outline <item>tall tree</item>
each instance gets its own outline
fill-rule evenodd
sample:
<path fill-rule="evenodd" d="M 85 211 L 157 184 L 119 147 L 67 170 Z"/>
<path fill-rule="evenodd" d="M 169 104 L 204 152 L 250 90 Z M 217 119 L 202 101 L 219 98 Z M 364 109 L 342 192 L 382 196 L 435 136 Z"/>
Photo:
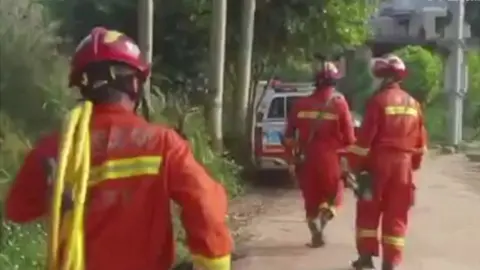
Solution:
<path fill-rule="evenodd" d="M 211 70 L 210 77 L 210 89 L 213 99 L 211 105 L 210 133 L 212 137 L 212 141 L 214 150 L 221 153 L 223 150 L 223 129 L 222 125 L 223 107 L 224 72 L 225 56 L 225 43 L 227 11 L 227 0 L 213 0 L 213 13 L 211 27 L 211 35 L 210 51 L 211 59 L 210 66 Z"/>
<path fill-rule="evenodd" d="M 142 0 L 138 2 L 138 14 L 137 18 L 139 19 L 138 24 L 139 28 L 138 30 L 139 36 L 138 38 L 139 42 L 139 46 L 143 54 L 142 56 L 147 63 L 151 63 L 153 55 L 153 35 L 154 31 L 153 26 L 154 4 L 154 0 Z M 151 82 L 149 77 L 145 83 L 141 106 L 142 111 L 147 120 L 150 120 L 150 115 L 153 110 L 151 102 Z"/>
<path fill-rule="evenodd" d="M 251 71 L 253 46 L 256 0 L 243 0 L 242 16 L 241 21 L 241 33 L 237 64 L 238 76 L 238 85 L 235 93 L 234 110 L 235 132 L 236 134 L 240 134 L 244 137 L 246 137 L 248 128 L 247 120 L 251 83 Z"/>

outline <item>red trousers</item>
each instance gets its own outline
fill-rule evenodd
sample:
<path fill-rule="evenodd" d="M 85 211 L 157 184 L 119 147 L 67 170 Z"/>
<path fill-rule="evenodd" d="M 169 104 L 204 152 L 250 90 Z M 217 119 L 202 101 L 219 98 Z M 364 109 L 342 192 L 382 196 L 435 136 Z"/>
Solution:
<path fill-rule="evenodd" d="M 343 194 L 344 188 L 343 181 L 341 181 L 341 175 L 339 157 L 337 153 L 333 151 L 322 151 L 322 154 L 316 156 L 308 157 L 298 172 L 298 180 L 304 201 L 304 206 L 307 219 L 313 219 L 317 218 L 321 209 L 330 209 L 334 215 L 339 207 L 340 207 L 343 200 Z"/>
<path fill-rule="evenodd" d="M 372 153 L 368 166 L 370 174 L 372 177 L 372 196 L 371 200 L 366 200 L 358 199 L 357 204 L 356 226 L 357 232 L 356 240 L 358 253 L 362 255 L 366 255 L 379 256 L 379 236 L 381 235 L 381 242 L 383 254 L 383 260 L 397 265 L 401 262 L 404 242 L 408 221 L 408 214 L 414 200 L 414 196 L 415 188 L 412 177 L 412 169 L 411 154 L 400 152 Z M 379 231 L 380 220 L 382 221 L 381 228 L 381 233 Z"/>

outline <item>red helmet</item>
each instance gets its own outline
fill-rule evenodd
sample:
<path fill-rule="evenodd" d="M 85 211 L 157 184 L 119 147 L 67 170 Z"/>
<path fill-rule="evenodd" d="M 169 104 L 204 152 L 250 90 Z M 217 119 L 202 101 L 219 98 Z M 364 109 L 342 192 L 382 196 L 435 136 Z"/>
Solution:
<path fill-rule="evenodd" d="M 325 80 L 337 80 L 341 78 L 341 73 L 340 71 L 334 63 L 329 61 L 325 61 L 327 62 L 321 62 L 317 64 L 312 68 L 314 68 L 315 78 L 317 82 Z"/>
<path fill-rule="evenodd" d="M 405 78 L 407 74 L 407 71 L 405 63 L 398 56 L 394 55 L 389 55 L 382 58 L 377 58 L 373 59 L 371 67 L 371 71 L 373 76 L 379 78 L 385 79 L 388 78 L 392 78 L 398 80 Z"/>
<path fill-rule="evenodd" d="M 71 70 L 69 80 L 69 87 L 81 86 L 82 78 L 82 73 L 88 64 L 106 61 L 111 61 L 125 64 L 137 70 L 141 80 L 145 80 L 150 74 L 150 65 L 142 59 L 140 49 L 134 41 L 124 34 L 120 32 L 111 30 L 101 27 L 96 27 L 91 31 L 89 35 L 82 40 L 77 47 L 71 62 Z"/>

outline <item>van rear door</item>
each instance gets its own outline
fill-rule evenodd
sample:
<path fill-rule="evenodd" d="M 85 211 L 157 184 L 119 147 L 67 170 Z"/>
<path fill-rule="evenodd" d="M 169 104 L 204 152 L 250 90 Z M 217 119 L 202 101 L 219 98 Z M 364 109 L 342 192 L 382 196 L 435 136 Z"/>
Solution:
<path fill-rule="evenodd" d="M 261 123 L 261 128 L 263 132 L 262 137 L 262 154 L 275 153 L 282 153 L 284 150 L 282 144 L 283 133 L 285 129 L 286 125 L 286 118 L 287 114 L 286 109 L 286 96 L 276 96 L 271 100 L 266 117 Z"/>
<path fill-rule="evenodd" d="M 295 100 L 299 97 L 309 93 L 293 93 L 283 94 L 279 94 L 273 95 L 268 106 L 262 115 L 263 119 L 256 124 L 255 135 L 255 156 L 260 169 L 279 169 L 286 168 L 286 154 L 285 149 L 282 144 L 283 135 L 286 127 L 287 117 L 290 110 Z"/>

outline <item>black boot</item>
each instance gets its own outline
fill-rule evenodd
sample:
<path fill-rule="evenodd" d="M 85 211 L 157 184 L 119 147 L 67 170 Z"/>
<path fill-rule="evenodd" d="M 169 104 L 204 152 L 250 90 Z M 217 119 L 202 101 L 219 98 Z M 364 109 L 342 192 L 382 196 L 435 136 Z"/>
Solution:
<path fill-rule="evenodd" d="M 334 217 L 334 213 L 329 209 L 322 209 L 320 212 L 320 230 L 323 231 L 327 225 Z"/>
<path fill-rule="evenodd" d="M 395 267 L 392 263 L 384 261 L 382 264 L 382 270 L 394 270 L 395 268 Z"/>
<path fill-rule="evenodd" d="M 375 269 L 372 256 L 366 255 L 360 255 L 358 259 L 352 262 L 351 265 L 352 266 L 354 270 L 360 270 Z"/>
<path fill-rule="evenodd" d="M 318 228 L 317 221 L 315 220 L 309 220 L 307 222 L 311 235 L 311 243 L 308 244 L 308 246 L 312 248 L 316 248 L 323 247 L 325 244 L 323 232 L 323 230 Z"/>
<path fill-rule="evenodd" d="M 317 233 L 313 235 L 312 234 L 312 238 L 311 242 L 310 247 L 315 248 L 319 248 L 324 246 L 325 244 L 324 236 L 322 231 L 321 231 Z"/>

